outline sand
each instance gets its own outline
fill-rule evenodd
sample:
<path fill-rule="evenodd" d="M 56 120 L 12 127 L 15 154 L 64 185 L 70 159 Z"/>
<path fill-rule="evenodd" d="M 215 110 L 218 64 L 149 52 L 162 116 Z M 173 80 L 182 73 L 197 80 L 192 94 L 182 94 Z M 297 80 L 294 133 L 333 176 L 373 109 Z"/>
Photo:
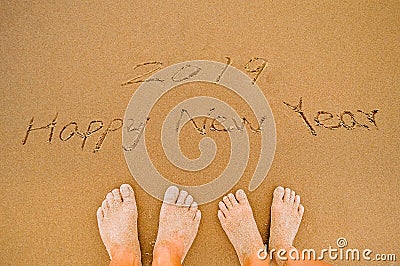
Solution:
<path fill-rule="evenodd" d="M 181 62 L 198 59 L 225 62 L 229 56 L 231 65 L 255 78 L 254 73 L 246 71 L 246 64 L 253 58 L 247 69 L 256 68 L 254 58 L 264 58 L 268 64 L 256 80 L 271 107 L 276 124 L 277 142 L 275 157 L 266 179 L 256 191 L 248 191 L 248 186 L 258 161 L 260 137 L 250 133 L 250 161 L 242 178 L 231 191 L 243 188 L 247 193 L 264 240 L 266 242 L 273 189 L 278 185 L 290 187 L 299 194 L 306 211 L 295 243 L 299 248 L 315 248 L 317 250 L 335 246 L 338 238 L 345 237 L 349 248 L 371 249 L 374 253 L 400 254 L 398 218 L 400 215 L 398 116 L 400 112 L 400 5 L 395 1 L 385 1 L 384 3 L 352 1 L 348 3 L 309 1 L 307 3 L 269 2 L 157 2 L 150 1 L 128 3 L 1 3 L 1 193 L 0 260 L 2 265 L 108 265 L 109 259 L 98 232 L 95 212 L 108 191 L 126 182 L 132 185 L 137 196 L 139 219 L 139 234 L 144 265 L 149 265 L 156 234 L 160 202 L 148 194 L 133 179 L 124 158 L 122 147 L 122 118 L 133 93 L 141 83 L 120 85 L 161 65 L 163 68 Z M 203 184 L 219 175 L 229 161 L 229 140 L 226 134 L 210 131 L 206 134 L 214 138 L 218 146 L 215 162 L 200 173 L 193 174 L 178 169 L 169 163 L 160 149 L 159 135 L 163 117 L 180 100 L 193 95 L 213 95 L 230 102 L 242 116 L 256 122 L 250 111 L 237 96 L 218 88 L 218 85 L 191 84 L 192 89 L 178 88 L 163 97 L 151 112 L 146 135 L 150 157 L 161 173 L 171 180 L 186 185 Z M 199 233 L 186 259 L 186 265 L 239 265 L 233 249 L 218 222 L 218 200 L 201 206 L 202 218 Z M 189 158 L 199 157 L 198 142 L 203 137 L 189 123 L 183 129 L 180 141 L 182 150 Z M 303 117 L 283 103 L 297 106 L 301 97 Z M 335 261 L 336 265 L 365 265 L 366 262 Z M 46 127 L 45 129 L 31 131 L 25 138 L 32 117 L 32 127 Z M 313 136 L 304 116 L 315 131 Z M 372 110 L 378 110 L 372 123 Z M 383 265 L 381 262 L 370 262 L 368 265 Z M 133 68 L 143 63 L 160 62 Z"/>

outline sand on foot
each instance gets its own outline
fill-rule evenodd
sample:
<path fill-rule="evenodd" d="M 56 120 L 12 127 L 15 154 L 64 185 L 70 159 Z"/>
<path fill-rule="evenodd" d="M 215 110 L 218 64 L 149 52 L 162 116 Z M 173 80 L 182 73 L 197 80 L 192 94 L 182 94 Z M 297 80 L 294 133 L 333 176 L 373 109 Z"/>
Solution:
<path fill-rule="evenodd" d="M 102 202 L 102 206 L 97 211 L 97 220 L 101 238 L 111 259 L 121 255 L 123 252 L 124 256 L 128 253 L 136 262 L 136 263 L 140 265 L 141 258 L 140 247 L 138 239 L 137 219 L 138 215 L 134 192 L 131 186 L 127 184 L 123 184 L 119 189 L 115 189 L 108 193 L 105 200 Z"/>
<path fill-rule="evenodd" d="M 153 265 L 160 265 L 167 261 L 172 262 L 182 263 L 197 234 L 201 217 L 201 213 L 196 202 L 194 201 L 193 197 L 183 190 L 180 191 L 176 186 L 171 186 L 166 190 L 163 203 L 160 212 L 158 232 L 153 254 Z"/>

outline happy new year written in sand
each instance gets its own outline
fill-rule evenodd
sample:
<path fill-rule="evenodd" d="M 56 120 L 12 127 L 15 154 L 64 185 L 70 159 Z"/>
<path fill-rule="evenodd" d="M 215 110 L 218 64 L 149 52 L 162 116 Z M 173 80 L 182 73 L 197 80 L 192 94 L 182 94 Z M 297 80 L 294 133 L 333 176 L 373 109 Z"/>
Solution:
<path fill-rule="evenodd" d="M 82 138 L 81 149 L 85 149 L 87 140 L 92 137 L 97 138 L 95 147 L 88 148 L 94 152 L 99 152 L 108 135 L 124 130 L 132 133 L 132 141 L 130 147 L 124 147 L 125 151 L 135 147 L 142 135 L 146 126 L 153 119 L 149 118 L 145 121 L 135 121 L 134 118 L 128 119 L 129 123 L 124 126 L 122 118 L 114 118 L 107 121 L 96 119 L 91 120 L 87 125 L 81 125 L 75 120 L 63 125 L 59 125 L 57 121 L 59 114 L 55 114 L 49 122 L 44 124 L 38 124 L 33 117 L 30 119 L 21 144 L 25 145 L 29 143 L 29 136 L 32 134 L 41 134 L 44 140 L 32 142 L 32 145 L 42 145 L 46 143 L 52 143 L 55 139 L 66 143 L 73 138 Z M 294 115 L 299 116 L 305 127 L 312 135 L 317 136 L 317 131 L 325 129 L 332 130 L 337 130 L 341 129 L 350 131 L 356 129 L 363 130 L 377 130 L 378 128 L 376 117 L 378 110 L 363 111 L 359 109 L 355 111 L 344 111 L 337 113 L 322 110 L 315 112 L 315 116 L 309 116 L 302 110 L 302 98 L 300 98 L 298 104 L 294 105 L 284 102 L 293 112 Z M 233 118 L 229 118 L 221 114 L 216 115 L 212 114 L 213 108 L 211 107 L 209 113 L 204 114 L 204 119 L 196 119 L 190 116 L 190 110 L 182 109 L 181 116 L 176 118 L 176 123 L 179 128 L 182 116 L 187 116 L 193 129 L 199 134 L 204 135 L 211 131 L 226 134 L 233 131 L 240 131 L 247 130 L 254 134 L 260 133 L 265 118 L 260 119 L 260 121 L 251 121 L 245 117 L 239 122 Z M 293 116 L 292 123 L 298 123 L 298 119 Z M 80 130 L 83 126 L 86 130 Z M 114 146 L 118 147 L 117 142 Z"/>
<path fill-rule="evenodd" d="M 29 143 L 29 136 L 34 133 L 43 135 L 43 141 L 32 141 L 32 145 L 42 145 L 46 143 L 51 143 L 57 139 L 62 142 L 67 142 L 73 138 L 81 138 L 81 149 L 84 150 L 89 138 L 98 138 L 93 147 L 86 148 L 94 152 L 99 152 L 108 136 L 122 130 L 132 133 L 132 143 L 128 146 L 124 146 L 124 150 L 128 151 L 136 146 L 143 134 L 145 128 L 152 120 L 157 118 L 149 118 L 145 121 L 137 121 L 134 116 L 126 121 L 125 126 L 122 118 L 113 118 L 106 121 L 98 119 L 93 119 L 87 124 L 79 123 L 73 119 L 68 123 L 60 125 L 58 122 L 58 113 L 52 116 L 47 123 L 39 122 L 48 119 L 31 117 L 25 130 L 22 144 L 25 145 Z M 304 111 L 302 98 L 295 104 L 283 101 L 284 105 L 290 109 L 294 115 L 299 116 L 305 127 L 313 136 L 317 136 L 317 130 L 330 129 L 328 130 L 343 129 L 347 130 L 362 129 L 370 130 L 378 128 L 376 120 L 376 115 L 379 109 L 367 110 L 358 109 L 354 111 L 345 110 L 337 113 L 326 110 L 315 111 L 314 116 Z M 257 121 L 253 121 L 243 115 L 240 122 L 232 118 L 227 117 L 223 114 L 216 114 L 214 108 L 210 105 L 209 112 L 204 114 L 204 118 L 200 122 L 198 119 L 191 117 L 189 109 L 182 109 L 180 117 L 176 117 L 177 129 L 180 125 L 183 116 L 187 116 L 194 130 L 199 134 L 204 135 L 211 131 L 215 132 L 226 133 L 234 131 L 242 131 L 246 129 L 255 134 L 261 132 L 264 121 L 268 117 L 262 117 Z M 164 82 L 164 79 L 154 78 L 144 79 L 150 75 L 161 69 L 163 65 L 160 61 L 150 61 L 135 65 L 132 70 L 137 74 L 129 80 L 121 84 L 122 87 L 132 84 L 147 82 Z M 268 65 L 265 59 L 257 57 L 253 57 L 242 67 L 250 76 L 254 84 Z M 182 68 L 171 77 L 174 80 L 180 81 L 183 79 L 189 79 L 197 74 L 200 69 L 190 67 Z M 216 75 L 215 81 L 217 84 L 224 74 L 227 68 L 232 62 L 231 58 L 227 57 L 226 66 Z M 290 123 L 299 123 L 294 117 Z M 118 147 L 117 142 L 114 146 Z M 279 110 L 280 113 L 285 110 Z"/>

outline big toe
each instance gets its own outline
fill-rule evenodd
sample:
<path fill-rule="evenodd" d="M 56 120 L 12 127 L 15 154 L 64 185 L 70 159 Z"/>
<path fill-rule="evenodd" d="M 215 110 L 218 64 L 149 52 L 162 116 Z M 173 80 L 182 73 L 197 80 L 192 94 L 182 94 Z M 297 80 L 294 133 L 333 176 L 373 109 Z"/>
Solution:
<path fill-rule="evenodd" d="M 177 198 L 178 200 L 179 193 L 179 189 L 175 186 L 171 186 L 169 187 L 168 187 L 164 195 L 164 202 L 171 204 L 176 204 Z"/>
<path fill-rule="evenodd" d="M 99 225 L 102 220 L 104 216 L 104 211 L 103 213 L 102 207 L 99 207 L 96 214 L 97 216 L 98 224 L 99 222 Z"/>
<path fill-rule="evenodd" d="M 245 192 L 241 189 L 239 189 L 236 193 L 236 198 L 239 202 L 241 204 L 247 204 L 248 202 L 247 196 Z"/>
<path fill-rule="evenodd" d="M 130 203 L 135 203 L 135 198 L 133 189 L 130 185 L 126 184 L 124 184 L 120 186 L 120 191 L 122 198 L 122 200 L 125 204 L 125 202 Z"/>
<path fill-rule="evenodd" d="M 285 191 L 283 187 L 279 186 L 275 188 L 273 195 L 273 201 L 276 202 L 282 202 L 284 195 Z"/>

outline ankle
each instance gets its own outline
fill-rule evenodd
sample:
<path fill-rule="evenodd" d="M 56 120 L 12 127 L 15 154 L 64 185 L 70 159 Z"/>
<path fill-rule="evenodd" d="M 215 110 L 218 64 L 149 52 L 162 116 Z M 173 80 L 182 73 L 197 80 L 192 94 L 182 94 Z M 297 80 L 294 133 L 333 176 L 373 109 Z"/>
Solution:
<path fill-rule="evenodd" d="M 292 261 L 293 254 L 294 255 L 296 254 L 292 252 L 297 252 L 297 250 L 294 246 L 290 245 L 284 245 L 274 248 L 274 251 L 272 252 L 271 259 L 277 263 L 277 265 L 286 265 L 287 261 Z M 270 249 L 270 253 L 271 255 L 271 251 Z"/>
<path fill-rule="evenodd" d="M 280 250 L 285 250 L 287 252 L 294 248 L 293 245 L 288 242 L 284 242 L 282 241 L 278 242 L 278 243 L 274 241 L 275 242 L 270 242 L 269 247 L 269 251 L 274 250 L 275 253 L 279 251 Z"/>
<path fill-rule="evenodd" d="M 137 255 L 132 248 L 121 246 L 116 246 L 112 248 L 111 248 L 110 252 L 112 258 L 111 265 L 139 265 L 139 259 Z"/>
<path fill-rule="evenodd" d="M 173 265 L 177 264 L 180 265 L 182 258 L 182 257 L 178 251 L 172 244 L 168 243 L 159 243 L 154 247 L 153 256 L 153 265 Z"/>
<path fill-rule="evenodd" d="M 243 261 L 242 265 L 245 266 L 265 266 L 270 265 L 270 261 L 268 256 L 266 259 L 260 259 L 257 254 L 252 254 L 254 255 L 249 256 Z"/>
<path fill-rule="evenodd" d="M 265 255 L 265 247 L 264 245 L 260 245 L 259 248 L 255 249 L 254 248 L 254 252 L 247 254 L 243 254 L 241 257 L 240 261 L 241 265 L 247 266 L 248 265 L 269 265 L 269 257 L 267 252 Z M 262 255 L 266 257 L 264 258 L 260 257 L 260 250 L 264 250 L 264 252 L 262 252 Z"/>

